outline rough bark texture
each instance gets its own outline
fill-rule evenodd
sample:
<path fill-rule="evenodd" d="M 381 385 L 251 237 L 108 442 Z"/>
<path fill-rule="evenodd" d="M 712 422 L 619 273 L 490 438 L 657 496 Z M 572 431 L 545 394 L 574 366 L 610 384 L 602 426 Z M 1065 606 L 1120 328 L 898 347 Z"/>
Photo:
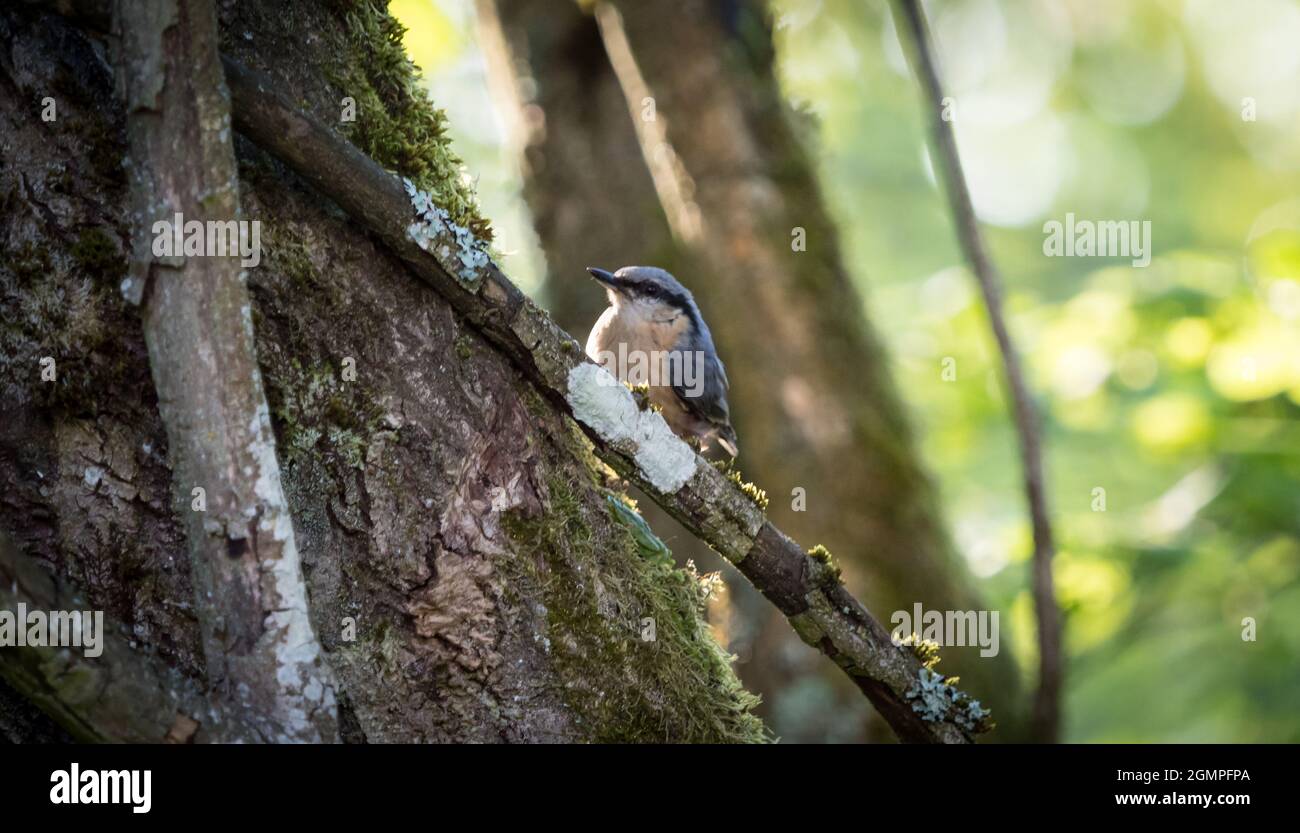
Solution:
<path fill-rule="evenodd" d="M 263 221 L 264 260 L 249 276 L 257 349 L 310 599 L 311 620 L 339 681 L 343 738 L 350 741 L 757 740 L 765 737 L 747 696 L 700 622 L 700 591 L 691 576 L 640 558 L 634 540 L 607 507 L 606 470 L 590 457 L 588 444 L 457 311 L 411 277 L 399 259 L 283 167 L 241 140 L 237 143 L 244 214 Z M 122 622 L 163 661 L 201 685 L 205 672 L 182 521 L 170 503 L 167 440 L 150 379 L 141 320 L 118 294 L 128 251 L 124 120 L 113 102 L 107 51 L 56 17 L 33 10 L 0 10 L 0 120 L 4 120 L 0 280 L 4 396 L 0 408 L 0 525 L 33 560 L 83 588 L 88 603 Z M 298 3 L 223 6 L 223 51 L 269 75 L 276 90 L 328 124 L 337 124 L 344 95 L 363 103 L 355 129 L 373 153 L 385 147 L 373 120 L 425 119 L 410 97 L 405 65 L 393 60 L 387 19 L 369 3 Z M 438 165 L 379 155 L 384 164 L 428 181 Z M 34 116 L 46 94 L 58 100 L 59 120 L 46 124 Z M 41 383 L 39 358 L 59 356 L 58 382 Z M 642 639 L 644 619 L 656 620 L 655 641 Z M 421 121 L 403 135 L 434 129 Z"/>
<path fill-rule="evenodd" d="M 283 492 L 267 403 L 254 349 L 252 313 L 241 260 L 245 243 L 258 243 L 252 234 L 225 235 L 222 243 L 229 256 L 159 255 L 154 246 L 156 221 L 176 241 L 195 236 L 190 225 L 214 222 L 226 228 L 242 220 L 228 98 L 218 52 L 216 15 L 210 0 L 117 0 L 114 30 L 121 46 L 114 54 L 118 92 L 126 108 L 130 158 L 134 252 L 122 293 L 142 306 L 142 321 L 155 388 L 168 439 L 178 512 L 184 517 L 208 680 L 215 694 L 245 704 L 249 714 L 259 717 L 265 740 L 315 742 L 337 740 L 337 707 L 332 676 L 324 663 L 310 620 L 293 524 Z"/>
<path fill-rule="evenodd" d="M 379 236 L 394 254 L 492 344 L 494 358 L 507 360 L 546 402 L 535 399 L 538 427 L 551 442 L 577 439 L 563 416 L 569 413 L 592 440 L 601 459 L 648 493 L 692 531 L 752 578 L 756 586 L 787 615 L 800 637 L 832 659 L 873 701 L 903 740 L 965 743 L 968 732 L 987 728 L 984 711 L 922 665 L 917 656 L 892 644 L 884 630 L 839 583 L 837 570 L 824 550 L 806 553 L 766 521 L 749 485 L 742 489 L 671 434 L 663 420 L 579 353 L 577 345 L 495 268 L 469 230 L 409 179 L 403 184 L 278 93 L 284 79 L 247 71 L 237 56 L 225 61 L 233 91 L 236 126 Z M 490 461 L 506 445 L 511 479 L 465 502 L 450 525 L 447 513 L 440 517 L 440 543 L 448 550 L 467 545 L 478 555 L 492 555 L 493 521 L 513 540 L 564 551 L 565 563 L 577 566 L 579 587 L 587 577 L 606 593 L 613 587 L 634 594 L 625 603 L 640 602 L 642 638 L 666 649 L 657 658 L 629 657 L 625 643 L 596 641 L 587 653 L 574 633 L 590 633 L 582 599 L 570 594 L 547 600 L 564 618 L 555 630 L 577 649 L 578 657 L 557 657 L 557 667 L 574 678 L 566 701 L 586 729 L 594 721 L 597 736 L 672 739 L 676 729 L 689 738 L 758 739 L 762 731 L 749 713 L 753 700 L 742 693 L 720 652 L 703 631 L 697 610 L 703 595 L 693 579 L 660 562 L 634 558 L 627 535 L 620 536 L 625 552 L 592 567 L 590 546 L 619 525 L 596 532 L 586 518 L 573 518 L 576 481 L 544 483 L 552 512 L 540 522 L 494 515 L 521 505 L 513 502 L 531 444 L 526 436 L 522 447 L 488 438 L 481 456 Z M 450 640 L 443 631 L 469 626 L 471 641 L 482 633 L 471 610 L 437 610 L 430 622 L 415 611 L 417 636 L 431 630 L 464 652 L 466 634 Z M 595 477 L 585 443 L 575 443 L 562 460 Z M 644 700 L 650 681 L 681 695 L 672 703 Z M 597 500 L 592 509 L 624 522 L 630 511 L 609 494 L 612 514 Z M 455 661 L 471 671 L 495 666 L 480 655 Z M 345 355 L 342 382 L 357 382 L 358 361 Z M 293 447 L 318 449 L 323 433 L 316 430 Z M 374 515 L 373 494 L 366 492 L 359 506 L 367 521 Z M 399 428 L 407 412 L 382 414 L 383 424 Z M 323 387 L 302 379 L 289 393 L 310 393 Z M 443 581 L 440 561 L 418 589 Z M 394 540 L 400 550 L 417 538 L 406 528 Z M 485 463 L 476 469 L 478 486 L 492 467 Z M 381 25 L 359 27 L 349 18 L 353 31 L 383 31 Z M 369 465 L 375 437 L 362 445 Z M 478 730 L 490 722 L 488 714 L 471 723 Z M 543 419 L 555 420 L 558 433 L 547 432 Z M 597 599 L 597 619 L 610 615 Z M 465 450 L 457 458 L 463 465 L 474 460 Z M 647 534 L 633 524 L 639 546 Z M 548 581 L 542 593 L 564 589 Z M 614 600 L 614 617 L 628 608 Z M 412 489 L 393 490 L 409 500 Z M 409 93 L 409 78 L 396 89 Z"/>
<path fill-rule="evenodd" d="M 120 623 L 105 620 L 96 657 L 89 657 L 74 649 L 44 645 L 7 648 L 0 652 L 0 678 L 8 684 L 3 697 L 11 706 L 0 709 L 0 718 L 14 741 L 60 742 L 72 739 L 84 742 L 186 743 L 191 742 L 253 742 L 261 736 L 242 720 L 243 709 L 232 709 L 177 670 L 147 654 L 137 651 Z M 88 612 L 85 597 L 16 550 L 4 536 L 0 534 L 0 610 L 26 610 Z M 20 701 L 39 708 L 64 728 L 45 726 L 17 706 Z"/>
<path fill-rule="evenodd" d="M 812 169 L 773 74 L 770 36 L 760 3 L 638 2 L 598 11 L 613 62 L 598 51 L 596 22 L 566 0 L 484 0 L 489 28 L 496 26 L 521 98 L 526 187 L 548 261 L 547 297 L 561 322 L 584 333 L 594 319 L 588 292 L 572 298 L 573 269 L 607 250 L 611 268 L 633 262 L 656 263 L 676 272 L 695 292 L 730 370 L 732 411 L 740 434 L 744 471 L 772 495 L 771 519 L 801 539 L 825 543 L 845 565 L 848 582 L 881 618 L 919 602 L 929 609 L 975 609 L 981 606 L 946 535 L 936 497 L 921 464 L 883 349 L 861 314 L 861 303 L 845 272 Z M 1009 653 L 982 660 L 974 649 L 945 649 L 945 662 L 971 689 L 1002 706 L 1003 728 L 1014 732 L 1018 684 Z M 743 670 L 752 688 L 779 691 L 807 666 L 774 661 Z M 755 650 L 768 658 L 799 656 L 781 646 L 786 623 L 775 618 L 757 639 Z M 613 85 L 622 80 L 623 121 L 608 117 Z M 807 490 L 807 512 L 793 511 L 789 496 L 796 486 Z M 807 251 L 792 250 L 796 227 L 806 235 Z M 603 182 L 614 183 L 617 200 L 604 199 Z M 647 126 L 647 98 L 653 98 L 653 126 Z"/>

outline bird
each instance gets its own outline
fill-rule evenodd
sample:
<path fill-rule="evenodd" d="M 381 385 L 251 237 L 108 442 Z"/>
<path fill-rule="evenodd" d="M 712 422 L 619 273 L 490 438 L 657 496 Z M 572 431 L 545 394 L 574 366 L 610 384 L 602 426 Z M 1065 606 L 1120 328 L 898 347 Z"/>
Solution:
<path fill-rule="evenodd" d="M 620 380 L 631 385 L 647 384 L 649 403 L 656 406 L 675 434 L 707 451 L 715 443 L 733 458 L 738 456 L 738 442 L 732 426 L 726 394 L 730 384 L 724 366 L 718 356 L 710 332 L 690 291 L 668 272 L 657 267 L 626 266 L 613 272 L 589 266 L 587 272 L 604 287 L 609 303 L 591 330 L 586 345 L 586 354 Z"/>

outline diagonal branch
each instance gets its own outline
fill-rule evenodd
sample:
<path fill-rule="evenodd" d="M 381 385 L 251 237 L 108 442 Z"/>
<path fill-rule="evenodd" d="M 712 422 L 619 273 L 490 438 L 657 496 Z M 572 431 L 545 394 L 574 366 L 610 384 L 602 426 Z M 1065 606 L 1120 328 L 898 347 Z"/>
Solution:
<path fill-rule="evenodd" d="M 208 676 L 216 693 L 247 707 L 267 741 L 329 741 L 337 736 L 333 687 L 308 616 L 307 601 L 290 513 L 281 486 L 268 408 L 255 355 L 250 302 L 239 256 L 187 256 L 181 251 L 154 251 L 171 239 L 222 236 L 223 247 L 236 243 L 230 232 L 240 220 L 237 176 L 229 120 L 229 105 L 217 49 L 217 20 L 211 0 L 117 0 L 113 24 L 119 43 L 116 64 L 119 91 L 127 107 L 135 244 L 130 274 L 121 287 L 127 298 L 142 305 L 143 328 L 162 419 L 166 425 L 177 496 L 182 503 Z M 239 228 L 238 243 L 258 243 L 250 227 Z"/>
<path fill-rule="evenodd" d="M 597 455 L 733 564 L 785 614 L 802 639 L 828 656 L 856 683 L 905 742 L 969 742 L 968 734 L 951 720 L 927 720 L 913 705 L 924 670 L 912 652 L 894 645 L 887 630 L 839 583 L 837 571 L 823 558 L 812 557 L 765 519 L 761 510 L 736 484 L 674 436 L 657 413 L 640 410 L 629 391 L 587 359 L 578 343 L 529 300 L 468 239 L 468 234 L 427 209 L 420 218 L 401 182 L 323 124 L 301 112 L 271 88 L 270 82 L 231 59 L 224 58 L 236 129 L 286 164 L 382 239 L 409 267 L 509 357 L 549 401 L 573 417 L 592 439 Z M 974 726 L 979 710 L 962 699 L 949 716 Z"/>
<path fill-rule="evenodd" d="M 1033 566 L 1033 591 L 1039 626 L 1039 684 L 1033 707 L 1032 730 L 1037 741 L 1054 742 L 1059 739 L 1062 677 L 1061 619 L 1054 592 L 1051 560 L 1054 553 L 1053 535 L 1046 502 L 1040 425 L 1015 347 L 1005 322 L 1000 278 L 984 244 L 963 172 L 952 126 L 943 116 L 943 95 L 924 12 L 917 0 L 898 0 L 902 28 L 907 31 L 912 47 L 909 56 L 926 98 L 930 114 L 935 168 L 942 172 L 960 244 L 979 284 L 989 315 L 990 323 L 1003 359 L 1005 379 L 1010 393 L 1024 472 L 1025 489 L 1032 521 L 1034 545 Z"/>

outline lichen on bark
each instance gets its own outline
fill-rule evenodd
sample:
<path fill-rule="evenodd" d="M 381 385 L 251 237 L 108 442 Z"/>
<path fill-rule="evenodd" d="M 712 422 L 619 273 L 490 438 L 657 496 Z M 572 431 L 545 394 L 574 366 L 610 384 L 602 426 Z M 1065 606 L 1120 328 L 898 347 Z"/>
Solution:
<path fill-rule="evenodd" d="M 543 401 L 507 360 L 376 241 L 276 163 L 242 140 L 237 142 L 244 216 L 266 223 L 264 262 L 248 274 L 259 367 L 267 390 L 284 486 L 300 549 L 312 623 L 339 682 L 346 741 L 761 740 L 763 729 L 698 611 L 698 594 L 688 575 L 641 561 L 626 529 L 608 515 L 603 468 L 572 423 Z M 64 60 L 96 63 L 86 38 L 59 19 L 35 9 L 0 9 L 0 51 L 21 61 L 0 60 L 13 85 L 0 84 L 0 117 L 15 124 L 0 177 L 0 240 L 8 252 L 30 247 L 26 277 L 0 263 L 7 303 L 22 303 L 28 280 L 102 280 L 78 319 L 99 335 L 91 348 L 75 338 L 59 350 L 77 396 L 54 402 L 41 399 L 35 357 L 43 346 L 76 333 L 45 304 L 32 311 L 31 329 L 1 331 L 2 347 L 24 346 L 13 376 L 0 430 L 0 525 L 45 568 L 78 581 L 92 605 L 102 606 L 169 664 L 201 685 L 204 674 L 181 524 L 171 503 L 165 434 L 157 413 L 138 316 L 120 301 L 112 242 L 129 240 L 124 190 L 100 174 L 86 137 L 112 135 L 116 106 L 86 72 L 64 81 L 90 87 L 69 98 L 68 120 L 33 125 L 23 109 Z M 256 65 L 320 120 L 337 122 L 339 90 L 328 84 L 329 70 L 366 57 L 337 47 L 352 37 L 335 9 L 298 1 L 275 8 L 245 2 L 222 8 L 223 51 Z M 425 190 L 465 193 L 458 164 L 426 169 Z M 657 621 L 657 642 L 644 644 L 630 616 L 645 610 Z M 462 205 L 457 221 L 472 227 L 476 209 Z M 356 379 L 341 375 L 344 358 L 355 360 Z M 571 554 L 571 532 L 587 547 Z M 573 600 L 572 612 L 549 602 Z"/>

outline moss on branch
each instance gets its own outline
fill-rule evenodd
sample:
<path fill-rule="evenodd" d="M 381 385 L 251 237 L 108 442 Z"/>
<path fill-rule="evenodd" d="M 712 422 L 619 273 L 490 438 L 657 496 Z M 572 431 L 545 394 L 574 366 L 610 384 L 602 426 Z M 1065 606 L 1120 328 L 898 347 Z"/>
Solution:
<path fill-rule="evenodd" d="M 486 243 L 492 240 L 491 224 L 479 211 L 476 195 L 460 160 L 451 149 L 445 112 L 433 105 L 421 85 L 419 70 L 408 58 L 401 42 L 406 28 L 388 13 L 384 0 L 356 0 L 336 4 L 336 11 L 344 19 L 348 53 L 329 77 L 343 95 L 352 97 L 356 104 L 356 120 L 344 124 L 346 136 L 378 163 L 411 180 L 419 189 L 428 192 L 458 225 L 465 226 Z"/>

